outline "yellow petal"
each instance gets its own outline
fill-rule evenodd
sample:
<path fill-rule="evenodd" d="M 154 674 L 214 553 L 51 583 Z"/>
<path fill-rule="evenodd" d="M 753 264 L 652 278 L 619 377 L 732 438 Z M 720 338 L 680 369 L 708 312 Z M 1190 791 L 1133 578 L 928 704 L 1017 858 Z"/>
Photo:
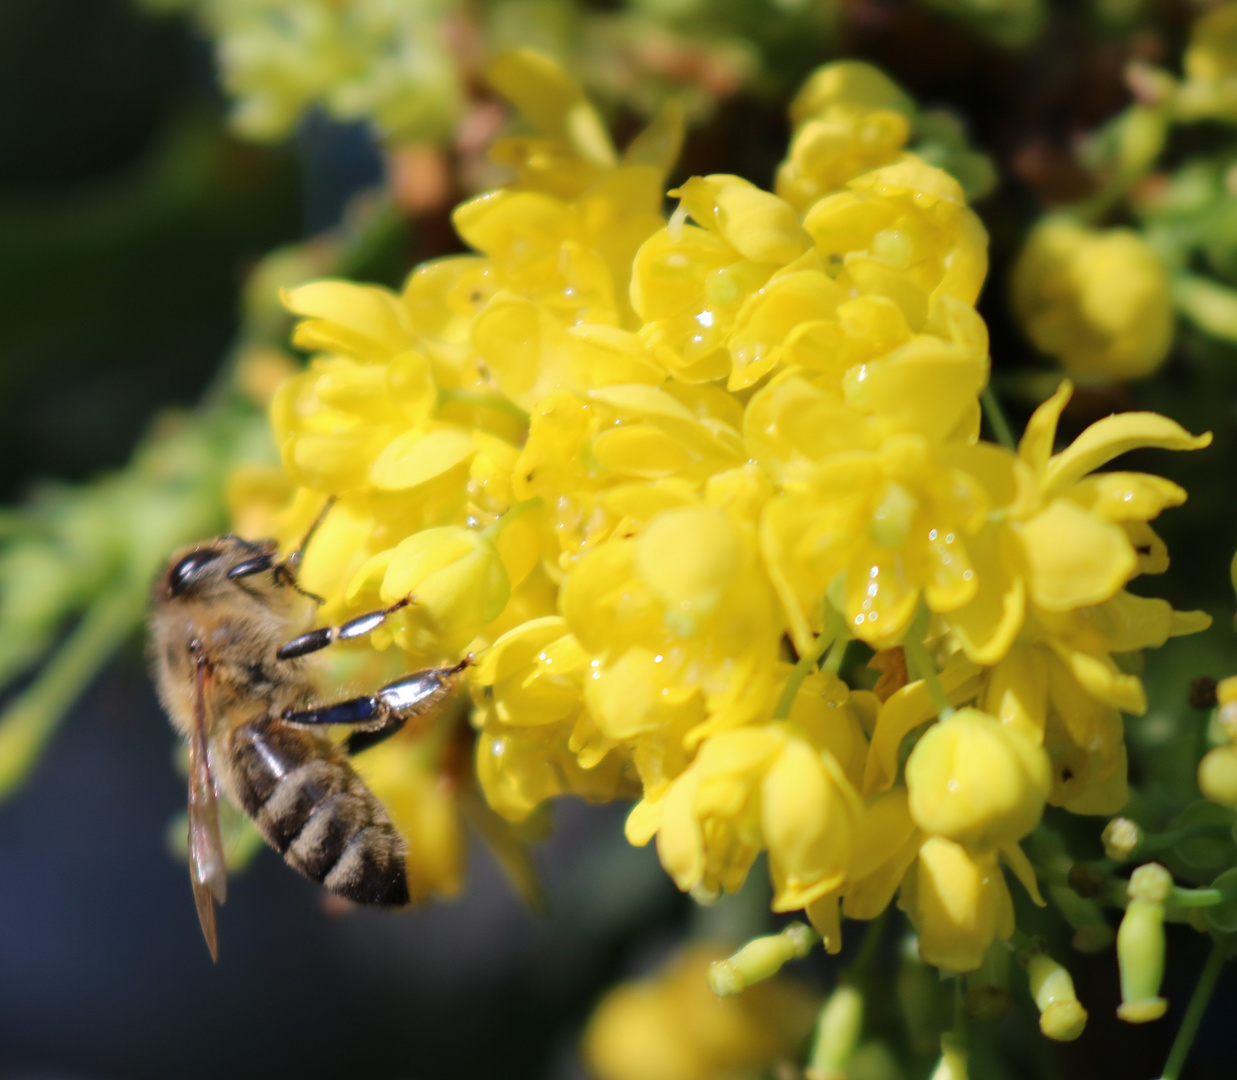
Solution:
<path fill-rule="evenodd" d="M 800 225 L 794 209 L 784 201 L 739 177 L 721 174 L 690 179 L 677 191 L 683 206 L 699 224 L 716 228 L 727 242 L 744 257 L 757 262 L 786 264 L 791 262 L 810 247 L 810 239 Z"/>
<path fill-rule="evenodd" d="M 1061 492 L 1084 476 L 1122 454 L 1135 449 L 1155 447 L 1172 450 L 1192 450 L 1209 446 L 1213 438 L 1210 433 L 1194 437 L 1174 421 L 1158 414 L 1145 412 L 1133 412 L 1106 417 L 1089 426 L 1068 448 L 1050 459 L 1045 473 L 1044 492 L 1046 498 Z"/>
<path fill-rule="evenodd" d="M 1133 575 L 1137 567 L 1136 556 L 1123 530 L 1116 526 L 1098 520 L 1067 499 L 1056 499 L 1021 528 L 1021 539 L 1030 574 L 1030 594 L 1036 603 L 1050 611 L 1061 611 L 1102 602 L 1112 597 Z"/>
<path fill-rule="evenodd" d="M 1025 587 L 1016 552 L 1014 539 L 999 527 L 989 526 L 967 540 L 967 549 L 971 557 L 979 587 L 969 604 L 950 612 L 949 621 L 952 630 L 970 660 L 977 664 L 992 665 L 1007 654 L 1022 626 L 1025 612 Z"/>
<path fill-rule="evenodd" d="M 441 425 L 408 431 L 396 437 L 384 448 L 370 468 L 370 479 L 376 487 L 386 490 L 400 490 L 416 486 L 438 477 L 471 458 L 476 452 L 476 445 L 470 433 L 453 426 Z"/>
<path fill-rule="evenodd" d="M 499 54 L 486 66 L 486 79 L 544 134 L 568 143 L 583 157 L 600 165 L 613 165 L 616 158 L 606 127 L 587 99 L 582 88 L 553 59 L 530 49 L 518 49 Z"/>
<path fill-rule="evenodd" d="M 389 291 L 378 286 L 361 285 L 346 281 L 319 281 L 282 291 L 281 300 L 292 313 L 314 319 L 316 325 L 323 324 L 347 335 L 347 339 L 355 341 L 357 354 L 363 357 L 372 350 L 376 359 L 385 359 L 408 348 L 411 343 L 411 335 L 404 323 L 400 305 Z M 309 333 L 303 339 L 303 347 L 312 349 L 319 347 Z"/>
<path fill-rule="evenodd" d="M 1018 448 L 1019 457 L 1031 468 L 1036 478 L 1041 481 L 1047 470 L 1054 449 L 1059 419 L 1073 392 L 1073 384 L 1068 380 L 1063 380 L 1051 397 L 1037 407 L 1027 424 Z"/>
<path fill-rule="evenodd" d="M 1028 893 L 1034 903 L 1040 907 L 1046 907 L 1046 902 L 1042 896 L 1032 864 L 1020 846 L 1016 843 L 1011 843 L 1001 847 L 1001 856 Z"/>

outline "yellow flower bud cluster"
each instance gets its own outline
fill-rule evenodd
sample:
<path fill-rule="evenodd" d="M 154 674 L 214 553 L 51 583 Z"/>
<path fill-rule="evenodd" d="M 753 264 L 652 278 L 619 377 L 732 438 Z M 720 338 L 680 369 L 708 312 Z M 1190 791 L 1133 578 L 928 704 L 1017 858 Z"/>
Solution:
<path fill-rule="evenodd" d="M 1171 347 L 1174 325 L 1173 301 L 1168 273 L 1158 255 L 1137 232 L 1127 228 L 1094 229 L 1064 217 L 1046 217 L 1034 227 L 1015 267 L 1011 283 L 1014 313 L 1037 349 L 1058 359 L 1069 374 L 1085 379 L 1129 379 L 1149 374 L 1162 364 Z"/>
<path fill-rule="evenodd" d="M 1189 449 L 1208 443 L 1148 412 L 1106 417 L 1054 454 L 1068 384 L 1036 411 L 1017 450 L 979 439 L 980 404 L 989 368 L 986 326 L 973 307 L 986 273 L 986 233 L 951 176 L 901 148 L 904 96 L 882 76 L 844 64 L 818 71 L 796 103 L 794 142 L 775 195 L 733 175 L 695 177 L 680 185 L 669 221 L 660 215 L 665 182 L 681 133 L 670 109 L 619 155 L 579 87 L 545 59 L 523 52 L 500 58 L 491 74 L 535 129 L 493 148 L 515 179 L 458 207 L 455 226 L 476 253 L 420 266 L 398 295 L 376 287 L 324 281 L 290 291 L 286 303 L 302 319 L 293 339 L 315 358 L 277 392 L 271 410 L 286 472 L 300 492 L 279 533 L 294 544 L 328 495 L 338 499 L 304 557 L 304 586 L 326 598 L 324 622 L 412 598 L 371 641 L 379 651 L 394 644 L 406 666 L 454 660 L 471 650 L 478 779 L 493 809 L 517 822 L 554 795 L 639 799 L 626 824 L 632 843 L 653 841 L 675 883 L 704 900 L 740 887 L 758 855 L 766 852 L 775 911 L 805 910 L 830 949 L 840 948 L 839 917 L 875 918 L 900 891 L 927 960 L 953 970 L 974 969 L 993 940 L 1014 930 L 1004 863 L 1039 897 L 1019 845 L 1048 803 L 1086 814 L 1115 814 L 1127 797 L 1121 713 L 1145 709 L 1142 684 L 1112 659 L 1203 627 L 1207 619 L 1124 591 L 1132 577 L 1164 571 L 1168 555 L 1149 523 L 1186 493 L 1154 475 L 1094 471 L 1134 447 Z M 838 678 L 843 649 L 856 639 L 882 656 L 880 695 Z M 904 740 L 941 715 L 904 760 Z"/>

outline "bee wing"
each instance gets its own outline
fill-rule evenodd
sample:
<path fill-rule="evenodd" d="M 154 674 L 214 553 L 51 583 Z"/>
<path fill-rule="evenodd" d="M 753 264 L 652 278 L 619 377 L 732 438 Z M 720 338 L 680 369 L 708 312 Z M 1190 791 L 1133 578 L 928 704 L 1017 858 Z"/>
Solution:
<path fill-rule="evenodd" d="M 195 686 L 195 720 L 189 743 L 189 759 L 188 837 L 192 888 L 200 923 L 213 960 L 217 960 L 217 940 L 214 903 L 226 900 L 226 870 L 219 822 L 217 799 L 209 758 L 206 728 L 206 665 L 198 662 Z"/>

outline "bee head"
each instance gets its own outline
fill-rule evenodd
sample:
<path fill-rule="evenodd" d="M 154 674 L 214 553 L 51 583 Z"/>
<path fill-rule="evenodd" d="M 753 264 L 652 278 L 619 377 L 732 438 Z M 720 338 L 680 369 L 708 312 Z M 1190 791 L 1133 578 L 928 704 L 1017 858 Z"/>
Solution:
<path fill-rule="evenodd" d="M 159 591 L 165 600 L 207 596 L 226 581 L 257 574 L 273 569 L 277 547 L 274 541 L 253 543 L 232 537 L 223 537 L 176 553 L 169 562 L 159 582 Z"/>

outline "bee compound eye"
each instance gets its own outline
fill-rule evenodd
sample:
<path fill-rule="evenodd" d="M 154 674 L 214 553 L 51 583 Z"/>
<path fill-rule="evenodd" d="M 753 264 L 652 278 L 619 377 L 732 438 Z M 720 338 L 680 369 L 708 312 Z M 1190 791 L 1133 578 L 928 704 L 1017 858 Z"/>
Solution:
<path fill-rule="evenodd" d="M 211 549 L 202 549 L 190 553 L 179 560 L 170 571 L 168 580 L 171 594 L 175 596 L 181 595 L 192 583 L 203 567 L 217 559 L 220 553 Z"/>

